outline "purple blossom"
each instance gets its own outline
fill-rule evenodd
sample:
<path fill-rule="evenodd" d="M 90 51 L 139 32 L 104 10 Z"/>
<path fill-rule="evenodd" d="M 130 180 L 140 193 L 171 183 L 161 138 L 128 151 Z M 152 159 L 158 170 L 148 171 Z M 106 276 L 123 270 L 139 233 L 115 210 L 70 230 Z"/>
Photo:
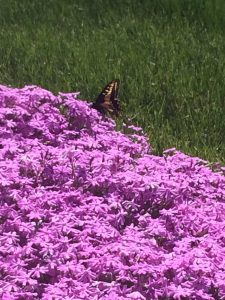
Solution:
<path fill-rule="evenodd" d="M 225 186 L 224 167 L 217 167 L 215 172 L 211 170 L 207 162 L 195 157 L 191 157 L 172 148 L 165 151 L 163 157 L 155 156 L 150 153 L 151 147 L 141 128 L 130 125 L 125 128 L 126 134 L 116 131 L 115 121 L 101 115 L 86 102 L 77 99 L 78 93 L 61 93 L 57 96 L 39 87 L 27 86 L 21 89 L 11 88 L 1 85 L 0 90 L 0 289 L 1 299 L 108 299 L 147 299 L 223 299 L 225 295 L 225 235 Z"/>

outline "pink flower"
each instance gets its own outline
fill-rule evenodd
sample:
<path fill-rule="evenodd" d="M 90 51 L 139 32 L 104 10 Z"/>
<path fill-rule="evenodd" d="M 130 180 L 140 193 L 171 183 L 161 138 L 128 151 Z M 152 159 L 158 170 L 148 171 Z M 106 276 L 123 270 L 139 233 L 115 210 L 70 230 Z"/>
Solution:
<path fill-rule="evenodd" d="M 77 99 L 79 93 L 62 93 L 57 96 L 39 87 L 29 86 L 19 89 L 0 86 L 0 275 L 0 287 L 2 299 L 71 299 L 141 299 L 184 299 L 222 299 L 225 294 L 224 261 L 225 253 L 224 222 L 225 208 L 225 179 L 223 169 L 218 167 L 213 171 L 209 168 L 208 163 L 196 157 L 190 157 L 174 148 L 166 150 L 163 157 L 151 155 L 149 142 L 142 130 L 131 125 L 126 129 L 127 135 L 117 131 L 115 121 L 102 116 L 86 102 Z"/>

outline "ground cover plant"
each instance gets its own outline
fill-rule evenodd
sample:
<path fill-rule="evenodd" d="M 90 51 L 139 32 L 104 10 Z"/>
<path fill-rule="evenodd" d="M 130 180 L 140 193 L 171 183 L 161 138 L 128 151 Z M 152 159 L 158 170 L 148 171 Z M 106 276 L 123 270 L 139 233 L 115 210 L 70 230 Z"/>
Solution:
<path fill-rule="evenodd" d="M 224 237 L 225 193 L 225 169 L 220 167 L 216 173 L 208 167 L 206 162 L 196 157 L 191 157 L 174 149 L 167 150 L 162 157 L 153 155 L 147 138 L 140 128 L 132 126 L 123 129 L 126 133 L 115 131 L 115 121 L 104 117 L 95 110 L 90 108 L 90 103 L 78 100 L 78 93 L 61 93 L 56 96 L 48 91 L 36 86 L 27 86 L 21 89 L 0 85 L 0 254 L 0 287 L 1 299 L 97 299 L 142 299 L 223 299 L 225 295 L 225 241 Z"/>
<path fill-rule="evenodd" d="M 82 97 L 93 101 L 105 84 L 114 78 L 119 78 L 121 82 L 120 96 L 122 101 L 123 108 L 129 116 L 136 116 L 134 121 L 150 136 L 154 153 L 161 154 L 165 148 L 174 147 L 190 154 L 210 160 L 225 162 L 225 116 L 225 88 L 224 84 L 225 72 L 225 50 L 224 28 L 225 2 L 221 0 L 122 0 L 63 0 L 34 1 L 20 0 L 0 1 L 0 83 L 17 87 L 29 84 L 35 84 L 57 93 L 61 91 L 81 91 Z"/>

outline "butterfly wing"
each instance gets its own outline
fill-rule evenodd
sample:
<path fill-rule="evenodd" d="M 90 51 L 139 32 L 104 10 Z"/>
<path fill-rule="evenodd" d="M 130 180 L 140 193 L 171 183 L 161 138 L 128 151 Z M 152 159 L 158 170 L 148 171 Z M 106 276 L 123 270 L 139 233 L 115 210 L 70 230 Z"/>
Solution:
<path fill-rule="evenodd" d="M 118 96 L 119 85 L 120 81 L 118 80 L 113 80 L 109 83 L 108 83 L 97 98 L 95 102 L 96 103 L 93 103 L 92 107 L 96 109 L 100 112 L 104 114 L 107 112 L 109 112 L 118 116 L 120 111 L 120 108 Z"/>
<path fill-rule="evenodd" d="M 120 82 L 119 80 L 116 80 L 114 86 L 112 93 L 111 99 L 113 108 L 113 113 L 117 116 L 118 116 L 121 110 L 119 100 L 118 94 Z"/>

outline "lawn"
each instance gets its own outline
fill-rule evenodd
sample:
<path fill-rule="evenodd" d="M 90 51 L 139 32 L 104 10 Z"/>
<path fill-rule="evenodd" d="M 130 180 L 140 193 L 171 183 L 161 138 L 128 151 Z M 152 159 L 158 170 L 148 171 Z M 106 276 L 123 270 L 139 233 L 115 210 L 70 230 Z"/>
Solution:
<path fill-rule="evenodd" d="M 120 97 L 125 115 L 134 117 L 133 122 L 142 127 L 149 136 L 154 153 L 161 154 L 163 149 L 174 147 L 189 154 L 213 161 L 225 162 L 225 88 L 224 84 L 225 72 L 225 57 L 224 20 L 225 4 L 220 0 L 204 1 L 169 1 L 101 0 L 29 1 L 1 0 L 0 21 L 0 83 L 20 87 L 29 84 L 35 84 L 57 93 L 61 91 L 81 91 L 80 98 L 93 101 L 105 84 L 113 78 L 119 78 L 121 82 Z"/>

